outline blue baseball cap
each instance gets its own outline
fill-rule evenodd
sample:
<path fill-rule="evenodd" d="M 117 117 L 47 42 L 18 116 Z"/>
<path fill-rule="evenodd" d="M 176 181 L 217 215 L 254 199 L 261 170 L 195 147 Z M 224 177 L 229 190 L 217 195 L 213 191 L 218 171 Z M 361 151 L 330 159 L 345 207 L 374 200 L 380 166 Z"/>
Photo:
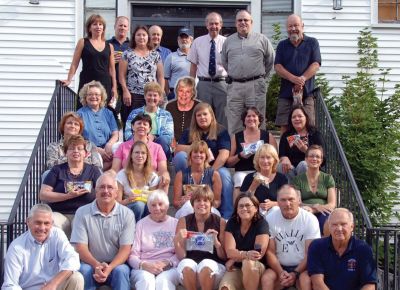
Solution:
<path fill-rule="evenodd" d="M 178 36 L 181 36 L 182 34 L 193 37 L 193 33 L 192 33 L 191 29 L 190 29 L 186 27 L 182 27 L 184 28 L 180 28 L 178 31 Z"/>

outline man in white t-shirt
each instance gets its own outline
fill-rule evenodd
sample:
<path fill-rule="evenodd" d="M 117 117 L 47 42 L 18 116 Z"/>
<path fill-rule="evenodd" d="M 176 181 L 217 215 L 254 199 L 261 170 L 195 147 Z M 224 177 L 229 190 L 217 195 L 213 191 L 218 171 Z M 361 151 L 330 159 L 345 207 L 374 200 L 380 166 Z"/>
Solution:
<path fill-rule="evenodd" d="M 266 219 L 269 225 L 271 239 L 270 240 L 267 252 L 267 260 L 270 268 L 266 270 L 262 278 L 263 290 L 276 289 L 281 289 L 292 286 L 298 286 L 301 290 L 311 289 L 311 281 L 306 271 L 307 261 L 307 251 L 310 244 L 313 239 L 320 238 L 320 232 L 317 218 L 311 213 L 305 210 L 300 207 L 301 202 L 300 193 L 294 189 L 291 185 L 284 185 L 279 189 L 277 199 L 279 210 L 276 210 L 267 215 Z"/>

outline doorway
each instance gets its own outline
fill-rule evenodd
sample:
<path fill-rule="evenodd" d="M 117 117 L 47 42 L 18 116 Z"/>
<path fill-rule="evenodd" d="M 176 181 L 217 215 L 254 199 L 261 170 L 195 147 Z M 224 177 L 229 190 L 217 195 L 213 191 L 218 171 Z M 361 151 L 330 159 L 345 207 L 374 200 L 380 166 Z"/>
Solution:
<path fill-rule="evenodd" d="M 132 3 L 131 32 L 138 24 L 149 26 L 157 24 L 163 29 L 163 36 L 161 45 L 175 51 L 178 47 L 177 42 L 178 30 L 182 27 L 189 27 L 194 33 L 194 38 L 208 33 L 204 23 L 207 13 L 215 11 L 222 15 L 223 22 L 223 27 L 221 31 L 221 35 L 228 36 L 236 31 L 235 24 L 235 17 L 237 10 L 246 9 L 247 5 L 243 4 L 239 5 L 207 6 L 199 4 L 195 6 L 193 5 L 181 5 L 177 6 L 171 5 L 145 4 Z"/>

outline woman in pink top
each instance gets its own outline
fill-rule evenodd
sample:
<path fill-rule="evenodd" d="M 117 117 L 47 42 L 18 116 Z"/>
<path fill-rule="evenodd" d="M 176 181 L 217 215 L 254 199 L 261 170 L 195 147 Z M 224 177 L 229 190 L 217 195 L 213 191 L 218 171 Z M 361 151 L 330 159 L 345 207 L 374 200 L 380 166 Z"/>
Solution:
<path fill-rule="evenodd" d="M 160 190 L 156 190 L 149 195 L 147 204 L 150 214 L 137 223 L 134 241 L 128 261 L 133 270 L 131 272 L 131 284 L 137 289 L 155 290 L 156 289 L 175 289 L 179 282 L 179 277 L 175 267 L 176 267 L 179 261 L 175 254 L 174 241 L 177 219 L 167 215 L 167 211 L 169 206 L 169 202 L 167 194 Z"/>
<path fill-rule="evenodd" d="M 164 151 L 160 145 L 149 140 L 148 136 L 151 129 L 151 116 L 144 114 L 138 114 L 133 120 L 131 124 L 134 137 L 130 140 L 122 143 L 115 152 L 113 157 L 112 170 L 117 173 L 123 168 L 125 168 L 129 158 L 130 154 L 130 150 L 133 145 L 136 141 L 141 141 L 146 144 L 150 152 L 152 163 L 153 169 L 157 172 L 160 177 L 160 187 L 164 188 L 168 188 L 170 180 L 170 177 L 167 168 L 167 160 Z"/>

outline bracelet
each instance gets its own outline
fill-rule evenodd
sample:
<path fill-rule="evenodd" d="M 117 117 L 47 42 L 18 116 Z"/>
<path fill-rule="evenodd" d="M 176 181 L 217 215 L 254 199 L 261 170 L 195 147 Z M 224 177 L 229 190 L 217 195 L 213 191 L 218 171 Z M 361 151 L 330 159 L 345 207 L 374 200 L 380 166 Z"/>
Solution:
<path fill-rule="evenodd" d="M 245 158 L 242 157 L 240 153 L 237 154 L 239 160 L 243 160 Z"/>
<path fill-rule="evenodd" d="M 143 264 L 144 262 L 143 261 L 139 263 L 139 270 L 143 270 Z"/>
<path fill-rule="evenodd" d="M 297 271 L 295 270 L 291 272 L 295 273 L 296 279 L 298 279 L 300 275 L 301 274 Z"/>

